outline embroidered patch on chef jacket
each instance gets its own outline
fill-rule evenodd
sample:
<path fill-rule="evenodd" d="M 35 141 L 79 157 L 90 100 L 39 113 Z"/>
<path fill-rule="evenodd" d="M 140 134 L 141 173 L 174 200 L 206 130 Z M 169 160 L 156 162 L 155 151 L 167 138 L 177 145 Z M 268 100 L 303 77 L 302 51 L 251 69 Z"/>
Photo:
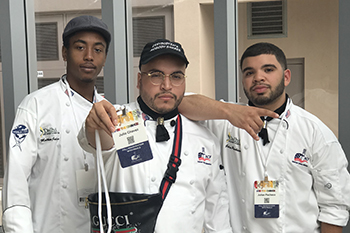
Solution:
<path fill-rule="evenodd" d="M 56 128 L 50 127 L 40 127 L 40 142 L 56 141 L 60 139 L 59 134 L 60 136 L 60 133 Z"/>
<path fill-rule="evenodd" d="M 267 180 L 267 177 L 266 180 L 262 181 L 255 181 L 254 184 L 254 208 L 255 218 L 278 218 L 279 216 L 279 181 L 275 181 Z"/>
<path fill-rule="evenodd" d="M 227 136 L 225 148 L 231 149 L 236 151 L 241 152 L 240 145 L 240 140 L 238 138 L 234 137 L 231 136 L 230 131 Z"/>
<path fill-rule="evenodd" d="M 141 111 L 137 109 L 137 110 L 127 112 L 123 111 L 122 115 L 118 115 L 118 120 L 119 124 L 116 128 L 116 131 L 112 134 L 114 142 L 116 148 L 120 163 L 123 168 L 135 165 L 139 163 L 147 161 L 153 159 L 152 151 L 151 150 L 146 131 L 141 114 Z"/>
<path fill-rule="evenodd" d="M 293 163 L 307 167 L 308 167 L 308 163 L 309 159 L 305 154 L 306 154 L 306 148 L 305 150 L 304 148 L 302 153 L 297 153 L 295 154 L 293 159 L 292 161 Z"/>
<path fill-rule="evenodd" d="M 285 117 L 288 118 L 291 116 L 291 113 L 289 109 L 286 113 Z"/>
<path fill-rule="evenodd" d="M 12 147 L 19 147 L 20 151 L 22 151 L 21 146 L 21 144 L 25 139 L 29 132 L 29 130 L 25 125 L 21 125 L 21 124 L 17 126 L 12 130 L 13 137 L 14 135 L 15 145 Z"/>
<path fill-rule="evenodd" d="M 206 154 L 205 149 L 206 148 L 202 147 L 202 152 L 201 150 L 198 154 L 198 163 L 202 163 L 207 165 L 211 165 L 211 161 L 212 155 Z"/>

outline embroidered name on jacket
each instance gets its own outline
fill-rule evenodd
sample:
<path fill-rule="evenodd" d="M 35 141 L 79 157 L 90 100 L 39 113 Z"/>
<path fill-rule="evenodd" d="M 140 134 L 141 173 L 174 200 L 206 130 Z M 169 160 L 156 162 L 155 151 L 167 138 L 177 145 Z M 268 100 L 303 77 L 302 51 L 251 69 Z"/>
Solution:
<path fill-rule="evenodd" d="M 211 159 L 212 155 L 210 155 L 206 154 L 205 149 L 206 148 L 202 147 L 202 151 L 198 153 L 198 163 L 202 163 L 207 165 L 211 165 Z"/>
<path fill-rule="evenodd" d="M 40 141 L 43 142 L 51 141 L 55 141 L 60 139 L 59 136 L 60 132 L 55 128 L 50 127 L 44 128 L 40 127 Z"/>
<path fill-rule="evenodd" d="M 305 150 L 304 148 L 302 153 L 297 153 L 295 154 L 293 159 L 292 162 L 296 164 L 302 165 L 303 166 L 308 167 L 308 164 L 309 158 L 305 156 L 306 152 L 306 148 Z"/>
<path fill-rule="evenodd" d="M 29 132 L 28 128 L 26 126 L 22 125 L 17 125 L 12 131 L 13 136 L 14 134 L 15 145 L 12 147 L 14 147 L 18 146 L 21 151 L 22 151 L 21 146 L 21 144 L 25 139 Z"/>
<path fill-rule="evenodd" d="M 234 137 L 231 136 L 230 131 L 227 136 L 229 137 L 226 139 L 226 143 L 225 148 L 231 149 L 236 151 L 241 152 L 240 145 L 240 140 L 238 138 Z"/>

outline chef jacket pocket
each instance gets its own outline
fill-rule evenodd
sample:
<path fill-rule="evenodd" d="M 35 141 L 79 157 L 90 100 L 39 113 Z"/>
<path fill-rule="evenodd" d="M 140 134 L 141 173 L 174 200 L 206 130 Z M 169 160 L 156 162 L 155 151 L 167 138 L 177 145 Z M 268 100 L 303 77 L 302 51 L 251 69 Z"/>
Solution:
<path fill-rule="evenodd" d="M 340 190 L 339 177 L 339 171 L 337 170 L 324 170 L 314 169 L 311 171 L 314 179 L 314 189 L 316 193 L 317 197 L 319 203 L 325 203 L 330 204 L 337 200 L 339 200 L 339 198 L 341 194 Z"/>

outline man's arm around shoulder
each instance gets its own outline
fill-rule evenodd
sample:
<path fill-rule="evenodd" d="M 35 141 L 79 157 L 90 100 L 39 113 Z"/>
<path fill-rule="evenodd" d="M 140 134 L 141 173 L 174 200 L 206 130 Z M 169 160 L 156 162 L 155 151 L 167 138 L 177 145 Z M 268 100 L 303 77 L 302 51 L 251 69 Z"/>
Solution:
<path fill-rule="evenodd" d="M 188 118 L 194 120 L 201 121 L 199 120 L 221 119 L 225 119 L 229 120 L 231 124 L 239 128 L 246 130 L 255 140 L 259 140 L 257 134 L 262 129 L 263 123 L 259 116 L 268 116 L 276 118 L 279 115 L 275 113 L 266 109 L 259 108 L 246 106 L 218 101 L 202 95 L 196 94 L 191 95 L 186 95 L 179 106 L 179 111 Z"/>

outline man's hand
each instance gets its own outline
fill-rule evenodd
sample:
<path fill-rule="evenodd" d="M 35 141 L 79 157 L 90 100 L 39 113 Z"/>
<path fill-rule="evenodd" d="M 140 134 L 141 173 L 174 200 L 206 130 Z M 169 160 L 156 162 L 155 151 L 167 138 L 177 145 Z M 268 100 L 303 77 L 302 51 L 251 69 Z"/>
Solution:
<path fill-rule="evenodd" d="M 269 110 L 255 107 L 241 105 L 237 104 L 225 103 L 221 102 L 220 104 L 224 104 L 223 107 L 225 114 L 225 119 L 229 120 L 231 124 L 239 128 L 246 130 L 255 140 L 259 140 L 257 133 L 259 133 L 263 126 L 263 122 L 260 118 L 260 116 L 269 116 L 273 118 L 277 118 L 278 114 Z"/>
<path fill-rule="evenodd" d="M 118 123 L 118 119 L 116 110 L 114 106 L 109 102 L 105 100 L 101 101 L 93 104 L 93 106 L 88 115 L 85 121 L 86 136 L 90 145 L 96 148 L 95 139 L 95 130 L 98 130 L 100 134 L 102 146 L 102 149 L 110 149 L 113 145 L 112 134 L 115 130 L 115 127 Z"/>
<path fill-rule="evenodd" d="M 239 128 L 246 130 L 255 140 L 259 140 L 258 134 L 263 126 L 263 122 L 260 118 L 260 116 L 269 116 L 274 118 L 278 118 L 278 114 L 266 109 L 258 108 L 256 107 L 244 106 L 237 104 L 227 103 L 215 100 L 202 95 L 195 94 L 185 96 L 179 106 L 179 111 L 188 118 L 194 120 L 201 121 L 199 120 L 222 119 L 226 119 L 230 121 L 230 123 Z"/>

